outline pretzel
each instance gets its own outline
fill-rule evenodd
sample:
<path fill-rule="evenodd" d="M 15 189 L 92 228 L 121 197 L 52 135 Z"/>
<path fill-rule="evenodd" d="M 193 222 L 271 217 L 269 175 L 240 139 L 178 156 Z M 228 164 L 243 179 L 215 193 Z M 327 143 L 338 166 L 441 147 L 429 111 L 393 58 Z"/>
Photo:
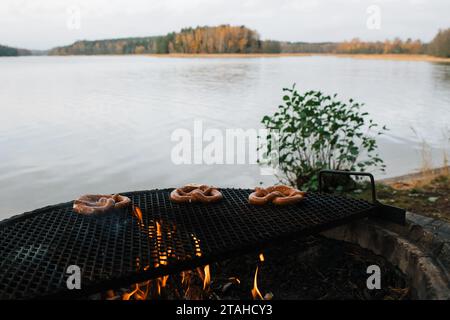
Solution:
<path fill-rule="evenodd" d="M 263 205 L 270 202 L 276 205 L 288 205 L 297 203 L 303 200 L 306 194 L 306 192 L 301 191 L 297 189 L 287 186 L 283 185 L 277 185 L 266 188 L 262 188 L 256 187 L 254 192 L 249 195 L 249 203 L 255 205 Z"/>
<path fill-rule="evenodd" d="M 122 196 L 118 194 L 112 195 L 94 195 L 90 194 L 88 195 L 84 195 L 78 198 L 74 202 L 73 207 L 73 211 L 82 214 L 89 215 L 94 214 L 103 213 L 112 209 L 119 209 L 124 208 L 129 205 L 131 201 L 128 197 Z"/>
<path fill-rule="evenodd" d="M 179 203 L 193 202 L 210 203 L 217 202 L 223 198 L 222 194 L 217 188 L 205 185 L 189 184 L 183 187 L 175 189 L 170 193 L 170 199 L 172 202 Z"/>

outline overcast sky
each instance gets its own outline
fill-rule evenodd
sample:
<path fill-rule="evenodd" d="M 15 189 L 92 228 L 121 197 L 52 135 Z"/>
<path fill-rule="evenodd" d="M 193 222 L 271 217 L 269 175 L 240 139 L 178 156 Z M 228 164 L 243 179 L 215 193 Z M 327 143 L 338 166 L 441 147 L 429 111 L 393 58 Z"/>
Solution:
<path fill-rule="evenodd" d="M 83 39 L 96 39 L 138 36 L 161 35 L 188 26 L 230 24 L 235 25 L 245 25 L 258 31 L 263 39 L 318 42 L 347 40 L 356 37 L 366 40 L 382 40 L 398 36 L 404 39 L 409 37 L 426 41 L 431 40 L 439 28 L 450 27 L 450 0 L 0 0 L 0 44 L 33 49 L 48 49 L 55 46 L 64 45 Z"/>

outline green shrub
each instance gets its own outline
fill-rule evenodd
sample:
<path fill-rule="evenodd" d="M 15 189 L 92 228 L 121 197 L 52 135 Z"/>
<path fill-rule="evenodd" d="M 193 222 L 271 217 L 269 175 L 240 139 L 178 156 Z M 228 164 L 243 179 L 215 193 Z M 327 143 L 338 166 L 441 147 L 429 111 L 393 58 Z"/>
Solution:
<path fill-rule="evenodd" d="M 355 102 L 351 99 L 346 103 L 336 99 L 337 95 L 329 96 L 317 91 L 308 91 L 302 95 L 296 90 L 295 85 L 290 89 L 284 88 L 285 95 L 283 97 L 284 104 L 279 106 L 277 111 L 271 116 L 264 116 L 262 122 L 267 130 L 267 153 L 278 152 L 278 158 L 272 158 L 262 161 L 265 165 L 277 166 L 278 177 L 282 182 L 307 190 L 313 190 L 317 188 L 317 172 L 323 169 L 365 171 L 371 167 L 377 167 L 384 171 L 384 163 L 376 152 L 377 146 L 376 140 L 369 133 L 381 134 L 387 129 L 376 130 L 377 124 L 368 118 L 368 113 L 360 110 L 363 105 Z M 272 138 L 277 135 L 277 139 Z"/>

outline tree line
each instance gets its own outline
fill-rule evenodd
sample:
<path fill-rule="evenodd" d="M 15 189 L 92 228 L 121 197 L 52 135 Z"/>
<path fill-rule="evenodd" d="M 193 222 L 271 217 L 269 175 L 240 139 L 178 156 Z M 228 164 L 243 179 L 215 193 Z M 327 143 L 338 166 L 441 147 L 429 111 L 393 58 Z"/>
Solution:
<path fill-rule="evenodd" d="M 354 39 L 350 41 L 346 41 L 338 44 L 336 48 L 336 53 L 361 54 L 422 54 L 426 52 L 425 44 L 418 40 L 407 39 L 405 42 L 398 38 L 393 39 L 395 40 L 387 40 L 383 42 L 379 41 L 373 42 L 369 42 L 361 41 L 358 39 Z"/>
<path fill-rule="evenodd" d="M 71 45 L 52 49 L 49 54 L 56 55 L 64 55 L 83 54 L 87 55 L 98 54 L 156 54 L 179 53 L 193 54 L 204 53 L 258 53 L 262 52 L 263 45 L 257 32 L 243 26 L 238 26 L 223 25 L 215 27 L 206 27 L 186 28 L 177 33 L 173 32 L 163 36 L 92 41 L 78 41 Z"/>
<path fill-rule="evenodd" d="M 353 54 L 428 54 L 445 57 L 450 57 L 450 29 L 440 30 L 431 43 L 424 43 L 419 40 L 402 40 L 398 38 L 391 40 L 370 42 L 357 39 L 336 43 L 331 42 L 317 43 L 295 42 L 284 42 L 272 40 L 261 40 L 258 32 L 243 26 L 220 25 L 215 27 L 206 27 L 186 28 L 178 32 L 173 32 L 164 36 L 88 41 L 78 41 L 71 45 L 52 49 L 48 54 L 55 55 L 85 55 L 108 54 L 165 54 L 172 53 L 195 54 L 226 53 L 316 53 Z"/>
<path fill-rule="evenodd" d="M 28 50 L 15 48 L 6 46 L 0 45 L 0 56 L 16 56 L 27 55 L 31 55 L 31 51 Z"/>

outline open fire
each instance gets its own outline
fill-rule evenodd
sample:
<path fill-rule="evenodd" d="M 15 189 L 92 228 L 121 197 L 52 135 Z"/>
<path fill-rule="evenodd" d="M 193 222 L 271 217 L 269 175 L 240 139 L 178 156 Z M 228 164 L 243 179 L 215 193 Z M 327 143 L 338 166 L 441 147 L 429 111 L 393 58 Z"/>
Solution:
<path fill-rule="evenodd" d="M 121 293 L 110 290 L 105 295 L 107 299 L 137 300 L 164 299 L 172 298 L 177 299 L 198 300 L 212 298 L 213 293 L 210 287 L 212 279 L 210 264 L 191 270 L 187 270 L 175 275 L 168 275 L 138 283 L 133 284 L 130 288 L 119 290 Z M 162 222 L 156 220 L 154 225 L 145 225 L 141 209 L 137 206 L 133 206 L 132 211 L 133 216 L 138 220 L 138 224 L 141 232 L 145 232 L 150 241 L 155 241 L 158 258 L 153 267 L 157 267 L 161 265 L 167 265 L 169 258 L 178 259 L 170 247 L 164 248 L 162 241 L 163 237 L 171 238 L 172 234 L 176 230 L 175 226 L 162 229 Z M 256 268 L 253 282 L 253 286 L 250 293 L 253 299 L 258 300 L 271 299 L 271 294 L 263 296 L 258 287 L 258 273 L 265 259 L 263 254 L 260 252 Z M 195 256 L 202 257 L 201 242 L 194 234 L 190 234 L 195 248 Z M 151 266 L 148 265 L 142 266 L 140 258 L 136 257 L 136 266 L 137 270 L 148 270 Z M 239 278 L 235 277 L 229 277 L 228 285 L 240 286 L 241 282 Z"/>

